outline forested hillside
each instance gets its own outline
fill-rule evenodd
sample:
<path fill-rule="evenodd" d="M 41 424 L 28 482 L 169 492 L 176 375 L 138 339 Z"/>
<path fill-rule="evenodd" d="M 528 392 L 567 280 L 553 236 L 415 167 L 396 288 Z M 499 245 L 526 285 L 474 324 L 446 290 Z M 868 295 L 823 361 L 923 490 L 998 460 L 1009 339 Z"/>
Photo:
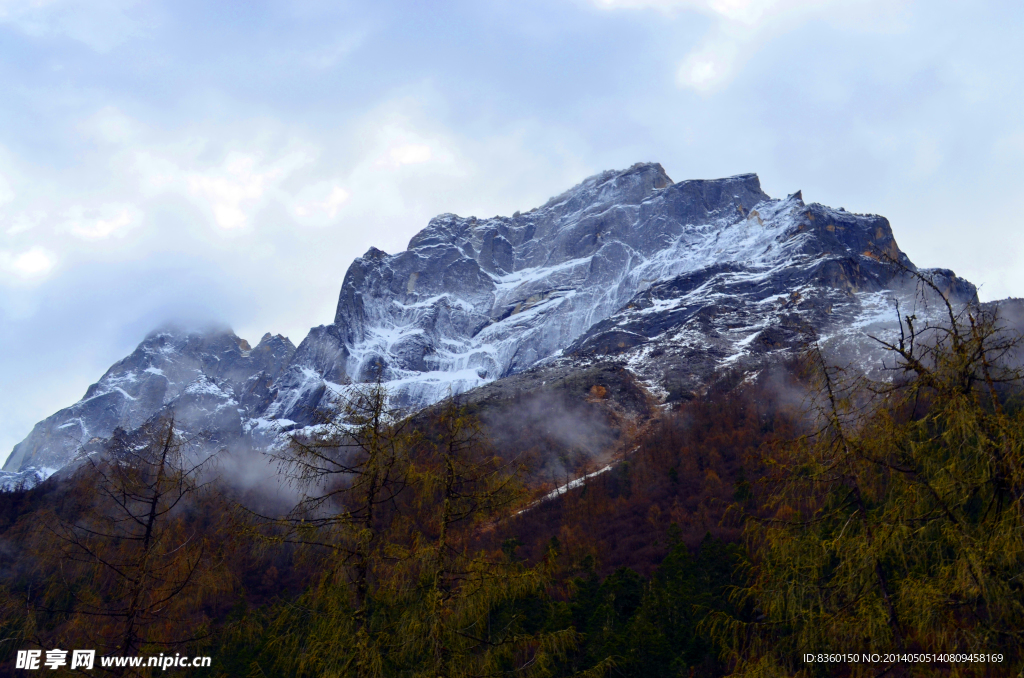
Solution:
<path fill-rule="evenodd" d="M 475 406 L 450 400 L 413 419 L 394 416 L 384 384 L 367 385 L 271 460 L 290 482 L 272 493 L 259 484 L 244 484 L 216 457 L 197 465 L 172 419 L 116 436 L 105 451 L 71 473 L 28 490 L 0 494 L 0 667 L 12 673 L 16 650 L 95 647 L 100 655 L 176 653 L 213 656 L 213 667 L 194 671 L 223 676 L 725 676 L 1017 675 L 1022 661 L 1024 534 L 1024 428 L 1016 336 L 997 317 L 972 306 L 957 314 L 950 305 L 946 322 L 923 328 L 909 315 L 887 350 L 886 379 L 872 382 L 829 361 L 811 346 L 802 358 L 751 377 L 725 374 L 705 392 L 621 434 L 621 450 L 609 469 L 581 468 L 587 480 L 559 489 L 536 472 L 536 453 L 489 441 Z M 946 662 L 945 653 L 985 654 L 985 661 Z M 807 662 L 805 654 L 845 653 L 839 662 Z"/>

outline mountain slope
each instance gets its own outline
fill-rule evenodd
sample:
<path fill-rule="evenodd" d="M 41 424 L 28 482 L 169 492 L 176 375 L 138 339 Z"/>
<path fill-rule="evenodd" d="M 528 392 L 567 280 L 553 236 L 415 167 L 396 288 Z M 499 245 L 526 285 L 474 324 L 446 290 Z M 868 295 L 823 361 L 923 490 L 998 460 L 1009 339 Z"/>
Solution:
<path fill-rule="evenodd" d="M 267 336 L 255 350 L 229 332 L 154 334 L 92 387 L 84 400 L 40 423 L 7 461 L 6 471 L 59 466 L 106 439 L 116 427 L 132 428 L 159 412 L 174 408 L 185 429 L 205 432 L 220 445 L 239 444 L 263 449 L 281 440 L 281 433 L 316 422 L 316 412 L 327 407 L 355 383 L 379 379 L 386 381 L 397 405 L 414 411 L 454 393 L 473 391 L 472 398 L 499 402 L 581 372 L 618 376 L 610 381 L 632 394 L 622 412 L 640 412 L 632 383 L 640 384 L 652 402 L 668 403 L 691 396 L 723 369 L 755 370 L 810 340 L 825 341 L 852 359 L 865 358 L 865 330 L 884 331 L 893 318 L 893 297 L 921 305 L 917 289 L 900 274 L 915 267 L 897 245 L 887 219 L 805 204 L 799 191 L 783 200 L 770 199 L 753 173 L 717 180 L 673 183 L 658 164 L 638 164 L 624 171 L 601 173 L 528 212 L 487 219 L 441 214 L 411 240 L 406 251 L 390 255 L 373 248 L 352 263 L 344 278 L 333 324 L 315 327 L 296 349 L 284 338 Z M 933 278 L 957 301 L 977 300 L 974 287 L 948 271 L 932 271 Z"/>
<path fill-rule="evenodd" d="M 295 347 L 286 337 L 267 334 L 255 348 L 229 330 L 214 330 L 202 333 L 167 327 L 152 333 L 128 356 L 111 367 L 96 384 L 91 385 L 81 400 L 38 423 L 26 439 L 15 447 L 3 469 L 45 476 L 68 463 L 80 453 L 97 450 L 111 437 L 116 429 L 134 430 L 152 417 L 173 410 L 179 429 L 210 432 L 215 442 L 241 436 L 241 421 L 262 408 L 261 393 L 277 377 L 293 355 Z"/>

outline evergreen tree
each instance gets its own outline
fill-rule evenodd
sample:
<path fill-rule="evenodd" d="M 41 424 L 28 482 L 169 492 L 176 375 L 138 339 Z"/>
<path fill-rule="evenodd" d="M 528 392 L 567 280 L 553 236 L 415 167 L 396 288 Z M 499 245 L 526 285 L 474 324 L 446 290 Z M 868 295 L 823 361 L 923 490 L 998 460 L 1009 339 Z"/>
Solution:
<path fill-rule="evenodd" d="M 58 630 L 47 639 L 51 643 L 73 639 L 79 644 L 92 644 L 101 653 L 135 655 L 145 648 L 162 651 L 194 641 L 205 635 L 205 621 L 200 609 L 202 597 L 223 587 L 217 572 L 216 549 L 201 532 L 191 511 L 205 486 L 200 477 L 206 463 L 193 460 L 171 417 L 148 423 L 130 435 L 119 429 L 102 455 L 88 458 L 70 481 L 70 487 L 45 523 L 50 537 L 40 545 L 39 557 L 44 569 L 52 564 L 57 573 L 45 580 L 42 598 L 27 600 L 28 606 L 44 624 Z"/>
<path fill-rule="evenodd" d="M 947 323 L 918 328 L 914 314 L 900 317 L 900 337 L 883 343 L 891 356 L 892 381 L 867 384 L 826 363 L 817 350 L 811 356 L 818 380 L 818 431 L 773 451 L 769 458 L 773 471 L 768 479 L 770 517 L 748 522 L 748 535 L 755 558 L 754 581 L 746 591 L 762 617 L 756 624 L 721 623 L 717 632 L 732 636 L 740 653 L 739 675 L 817 675 L 823 668 L 802 662 L 803 653 L 1001 653 L 1004 662 L 957 664 L 949 667 L 950 675 L 987 675 L 995 667 L 1002 676 L 1022 659 L 1024 604 L 1020 576 L 1024 568 L 1024 416 L 1019 400 L 1021 378 L 1013 359 L 1020 338 L 1002 328 L 995 315 L 973 305 L 958 312 L 946 301 Z M 854 663 L 845 668 L 852 675 L 934 675 L 937 664 L 896 661 L 889 665 Z M 924 288 L 945 299 L 931 280 L 919 275 Z"/>
<path fill-rule="evenodd" d="M 409 675 L 436 678 L 489 675 L 548 676 L 555 662 L 578 636 L 570 629 L 544 631 L 528 628 L 524 604 L 543 596 L 545 586 L 550 580 L 553 552 L 537 567 L 528 567 L 514 558 L 514 549 L 489 547 L 487 535 L 523 504 L 522 467 L 497 457 L 483 436 L 478 422 L 453 397 L 438 408 L 431 428 L 433 435 L 416 459 L 415 482 L 418 511 L 415 532 L 397 561 L 392 589 L 398 614 L 395 645 L 398 668 Z"/>
<path fill-rule="evenodd" d="M 384 617 L 374 614 L 384 573 L 401 493 L 406 489 L 410 466 L 410 437 L 407 433 L 407 422 L 391 406 L 387 389 L 379 382 L 355 389 L 338 407 L 337 413 L 324 418 L 311 434 L 293 437 L 288 451 L 277 457 L 304 494 L 290 516 L 267 522 L 275 531 L 269 541 L 298 543 L 325 554 L 317 581 L 296 602 L 282 606 L 268 628 L 274 639 L 266 646 L 276 665 L 296 675 L 330 675 L 366 678 L 383 675 L 383 652 L 388 643 L 388 628 L 379 626 Z"/>

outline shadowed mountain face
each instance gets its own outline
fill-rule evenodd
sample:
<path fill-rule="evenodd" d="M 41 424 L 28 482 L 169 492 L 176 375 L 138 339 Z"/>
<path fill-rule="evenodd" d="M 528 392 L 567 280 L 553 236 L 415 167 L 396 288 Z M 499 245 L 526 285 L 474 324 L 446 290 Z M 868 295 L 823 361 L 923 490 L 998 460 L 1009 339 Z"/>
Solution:
<path fill-rule="evenodd" d="M 855 359 L 865 357 L 865 331 L 882 331 L 894 316 L 892 297 L 914 294 L 885 258 L 914 267 L 897 246 L 887 219 L 805 204 L 799 192 L 779 201 L 768 198 L 754 174 L 716 180 L 673 183 L 658 164 L 638 164 L 624 171 L 599 174 L 529 212 L 487 219 L 440 214 L 410 241 L 408 250 L 390 255 L 373 248 L 352 264 L 345 276 L 333 324 L 315 327 L 296 350 L 286 338 L 266 336 L 254 350 L 230 332 L 191 333 L 168 331 L 151 334 L 133 354 L 113 367 L 79 402 L 39 423 L 4 466 L 9 471 L 59 467 L 111 436 L 116 427 L 131 429 L 163 410 L 174 408 L 181 426 L 225 445 L 268 446 L 280 440 L 282 432 L 313 423 L 317 409 L 327 408 L 354 383 L 383 378 L 400 406 L 417 410 L 451 394 L 472 391 L 471 400 L 492 402 L 520 400 L 524 391 L 565 380 L 572 373 L 616 374 L 635 400 L 635 385 L 656 405 L 688 397 L 725 367 L 752 371 L 809 340 L 825 342 Z M 947 271 L 932 271 L 937 282 L 961 302 L 977 298 L 973 286 Z"/>
<path fill-rule="evenodd" d="M 262 409 L 268 389 L 294 354 L 295 347 L 286 337 L 267 334 L 254 349 L 229 330 L 214 330 L 203 333 L 164 328 L 149 334 L 133 353 L 112 366 L 97 383 L 90 386 L 82 400 L 38 423 L 26 439 L 15 447 L 4 469 L 44 476 L 65 465 L 81 453 L 100 450 L 117 429 L 134 430 L 153 417 L 173 411 L 178 429 L 190 432 L 205 432 L 212 444 L 240 437 L 243 419 L 252 411 Z"/>

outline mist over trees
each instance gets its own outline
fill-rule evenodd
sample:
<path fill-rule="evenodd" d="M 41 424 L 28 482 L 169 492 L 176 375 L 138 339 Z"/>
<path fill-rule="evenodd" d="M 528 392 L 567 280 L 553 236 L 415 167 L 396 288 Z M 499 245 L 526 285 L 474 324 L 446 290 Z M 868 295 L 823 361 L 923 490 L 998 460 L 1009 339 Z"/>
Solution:
<path fill-rule="evenodd" d="M 1020 577 L 1024 567 L 1024 412 L 1021 408 L 1020 335 L 1006 330 L 997 316 L 975 306 L 956 311 L 947 301 L 948 323 L 918 328 L 913 314 L 901 316 L 899 338 L 881 341 L 890 354 L 891 381 L 872 383 L 825 362 L 819 351 L 811 353 L 816 431 L 767 452 L 767 492 L 760 516 L 746 524 L 747 545 L 752 558 L 752 582 L 737 596 L 756 606 L 761 617 L 753 623 L 718 620 L 737 640 L 738 676 L 811 674 L 801 658 L 802 653 L 854 652 L 896 656 L 949 653 L 1002 655 L 994 668 L 989 660 L 952 665 L 951 675 L 1008 675 L 1021 658 L 1024 623 L 1024 594 Z M 897 659 L 871 666 L 849 665 L 850 675 L 934 675 L 934 663 Z"/>
<path fill-rule="evenodd" d="M 154 420 L 132 434 L 118 430 L 103 456 L 84 459 L 74 481 L 39 492 L 43 499 L 21 517 L 30 519 L 7 531 L 5 546 L 21 549 L 20 568 L 5 571 L 5 583 L 24 584 L 24 593 L 15 598 L 9 590 L 5 607 L 3 652 L 10 654 L 16 641 L 40 647 L 80 647 L 111 655 L 134 655 L 145 649 L 165 652 L 199 642 L 208 635 L 210 619 L 202 605 L 203 599 L 221 590 L 228 574 L 223 567 L 222 550 L 201 511 L 210 501 L 202 475 L 216 459 L 195 460 L 189 453 L 189 441 L 182 438 L 171 417 Z M 17 507 L 7 506 L 9 517 L 18 515 Z"/>
<path fill-rule="evenodd" d="M 901 333 L 886 338 L 885 380 L 871 381 L 814 351 L 755 379 L 727 374 L 699 396 L 628 431 L 615 464 L 571 490 L 555 494 L 508 439 L 496 446 L 475 410 L 454 398 L 412 418 L 390 409 L 387 390 L 377 383 L 353 390 L 338 411 L 276 453 L 276 463 L 296 492 L 287 506 L 239 486 L 194 461 L 169 420 L 118 438 L 101 458 L 31 490 L 0 494 L 0 669 L 8 670 L 18 649 L 95 648 L 106 654 L 184 653 L 214 657 L 208 676 L 845 676 L 1016 675 L 1022 663 L 1024 540 L 1024 411 L 1021 407 L 1020 337 L 984 308 L 947 306 L 947 321 L 923 328 L 912 313 L 901 312 Z M 1000 662 L 908 661 L 907 655 L 999 653 Z M 806 662 L 804 655 L 823 653 L 896 655 L 883 661 Z"/>

